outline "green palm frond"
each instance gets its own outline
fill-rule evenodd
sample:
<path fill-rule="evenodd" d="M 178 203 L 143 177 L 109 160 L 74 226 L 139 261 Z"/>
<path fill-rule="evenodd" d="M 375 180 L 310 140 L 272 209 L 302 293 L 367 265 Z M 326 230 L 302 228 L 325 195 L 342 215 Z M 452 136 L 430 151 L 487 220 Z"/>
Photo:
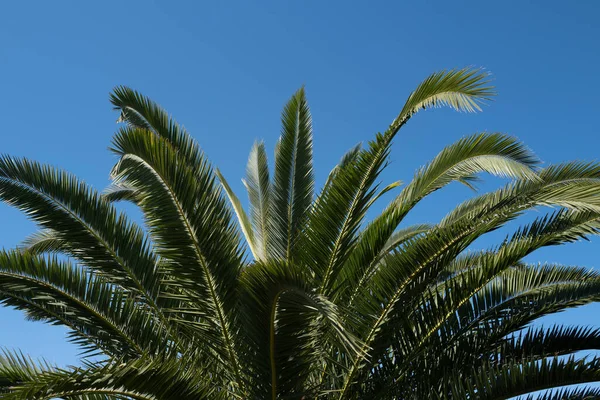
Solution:
<path fill-rule="evenodd" d="M 282 131 L 275 157 L 275 170 L 272 183 L 271 216 L 273 243 L 273 252 L 280 258 L 288 258 L 292 255 L 297 237 L 313 199 L 314 182 L 312 166 L 312 119 L 303 87 L 293 95 L 284 108 L 282 115 Z M 257 171 L 251 171 L 251 175 L 259 174 L 258 179 L 264 178 L 265 167 L 262 163 L 260 152 L 257 148 Z"/>
<path fill-rule="evenodd" d="M 102 194 L 103 198 L 110 202 L 125 201 L 129 201 L 135 203 L 139 202 L 139 190 L 132 186 L 122 183 L 120 184 L 113 184 L 109 186 L 104 190 Z"/>
<path fill-rule="evenodd" d="M 186 399 L 223 399 L 226 391 L 219 392 L 208 386 L 204 380 L 185 369 L 185 363 L 169 359 L 151 359 L 143 358 L 127 363 L 117 359 L 107 364 L 89 364 L 84 368 L 71 368 L 67 369 L 31 367 L 31 362 L 24 359 L 11 358 L 7 360 L 0 359 L 0 368 L 13 369 L 19 372 L 30 372 L 32 368 L 37 368 L 36 374 L 26 375 L 3 394 L 3 398 L 16 400 L 25 398 L 32 399 L 74 398 L 90 395 L 107 395 L 113 398 L 125 399 L 148 400 L 159 398 Z"/>
<path fill-rule="evenodd" d="M 144 295 L 150 302 L 155 300 L 159 277 L 154 267 L 156 261 L 141 228 L 126 219 L 124 215 L 120 214 L 95 191 L 72 175 L 54 168 L 24 159 L 18 159 L 5 156 L 0 159 L 0 199 L 26 212 L 29 217 L 46 229 L 50 229 L 61 235 L 67 247 L 66 252 L 83 263 L 88 267 L 94 269 L 113 282 Z"/>
<path fill-rule="evenodd" d="M 472 112 L 481 110 L 480 105 L 495 95 L 494 88 L 490 84 L 489 74 L 480 69 L 465 68 L 436 72 L 425 79 L 409 97 L 401 111 L 392 124 L 399 129 L 403 125 L 416 113 L 421 109 L 443 106 L 451 107 L 457 111 Z"/>
<path fill-rule="evenodd" d="M 22 242 L 20 247 L 24 250 L 36 254 L 49 253 L 68 252 L 68 248 L 65 241 L 58 232 L 50 229 L 42 229 L 29 236 Z"/>
<path fill-rule="evenodd" d="M 370 223 L 360 235 L 356 248 L 349 260 L 349 264 L 340 275 L 339 286 L 344 286 L 344 282 L 349 281 L 354 283 L 345 287 L 355 288 L 353 292 L 345 290 L 351 298 L 357 295 L 357 291 L 372 274 L 377 267 L 378 258 L 391 238 L 394 231 L 410 210 L 424 197 L 454 181 L 472 180 L 477 173 L 485 172 L 496 175 L 512 177 L 535 181 L 539 180 L 533 169 L 539 162 L 524 145 L 513 138 L 499 134 L 477 134 L 462 139 L 446 148 L 427 165 L 419 170 L 413 179 L 381 214 Z"/>
<path fill-rule="evenodd" d="M 594 388 L 563 388 L 565 389 L 553 390 L 548 392 L 540 395 L 529 395 L 526 397 L 520 397 L 519 400 L 590 400 L 600 398 L 600 389 Z"/>
<path fill-rule="evenodd" d="M 110 99 L 116 110 L 121 112 L 119 122 L 125 122 L 131 127 L 140 129 L 154 134 L 168 142 L 176 149 L 180 156 L 191 166 L 201 166 L 205 157 L 198 145 L 188 132 L 168 115 L 160 106 L 141 94 L 129 88 L 121 86 L 114 89 Z"/>
<path fill-rule="evenodd" d="M 492 302 L 489 297 L 478 297 L 481 293 L 486 291 L 489 285 L 493 287 L 500 275 L 512 271 L 511 266 L 519 264 L 521 259 L 542 246 L 555 245 L 571 241 L 588 233 L 594 233 L 594 227 L 589 227 L 591 217 L 586 215 L 573 217 L 570 213 L 558 213 L 548 218 L 542 218 L 516 234 L 495 251 L 484 253 L 484 256 L 479 258 L 477 268 L 473 268 L 445 282 L 443 286 L 436 286 L 436 290 L 427 292 L 417 306 L 414 313 L 407 316 L 421 322 L 420 331 L 413 329 L 415 343 L 411 344 L 410 351 L 414 356 L 422 351 L 432 351 L 425 346 L 429 340 L 438 341 L 441 337 L 446 344 L 455 332 L 463 328 L 463 321 L 473 321 L 476 317 L 474 299 L 487 299 L 481 303 L 484 307 Z M 577 275 L 577 270 L 569 269 L 561 277 L 564 283 L 576 276 L 576 281 L 597 280 L 599 275 L 591 273 Z M 387 332 L 399 331 L 391 325 Z M 407 354 L 403 354 L 405 362 L 411 361 Z"/>
<path fill-rule="evenodd" d="M 341 170 L 345 168 L 352 163 L 356 162 L 358 156 L 359 156 L 362 149 L 362 143 L 358 143 L 344 154 L 338 163 L 330 172 L 321 193 L 326 193 L 328 188 L 336 174 Z"/>
<path fill-rule="evenodd" d="M 28 318 L 63 325 L 70 329 L 70 335 L 72 340 L 90 352 L 101 352 L 122 357 L 167 351 L 169 337 L 165 330 L 150 309 L 139 308 L 139 302 L 131 298 L 130 294 L 108 283 L 100 277 L 85 272 L 70 263 L 51 258 L 45 258 L 17 251 L 7 252 L 3 250 L 0 254 L 0 303 L 25 311 Z"/>
<path fill-rule="evenodd" d="M 472 373 L 472 379 L 465 381 L 463 377 L 456 376 L 447 393 L 443 393 L 439 398 L 451 398 L 506 399 L 540 390 L 549 389 L 567 385 L 587 383 L 600 381 L 599 359 L 594 358 L 587 360 L 578 360 L 571 357 L 565 360 L 557 358 L 544 359 L 540 362 L 526 361 L 519 363 L 507 363 L 501 367 L 491 367 L 487 365 Z"/>
<path fill-rule="evenodd" d="M 11 387 L 25 381 L 36 379 L 39 374 L 55 368 L 45 361 L 35 362 L 32 358 L 25 355 L 23 353 L 5 350 L 3 349 L 0 353 L 0 393 L 5 393 L 10 390 Z"/>
<path fill-rule="evenodd" d="M 311 365 L 321 364 L 323 355 L 322 350 L 331 345 L 343 350 L 346 355 L 352 359 L 359 357 L 357 339 L 350 334 L 344 325 L 338 307 L 325 297 L 314 292 L 308 284 L 304 271 L 296 265 L 272 261 L 271 262 L 255 264 L 244 272 L 242 279 L 244 290 L 242 314 L 246 333 L 252 342 L 252 347 L 269 356 L 264 358 L 250 357 L 251 369 L 260 374 L 259 380 L 262 386 L 254 388 L 256 398 L 277 398 L 278 395 L 291 396 L 312 395 L 305 392 Z"/>
<path fill-rule="evenodd" d="M 114 151 L 122 157 L 113 170 L 115 181 L 126 181 L 138 188 L 143 199 L 139 204 L 144 214 L 157 252 L 164 260 L 165 273 L 175 278 L 163 281 L 162 296 L 180 300 L 175 311 L 183 314 L 190 308 L 199 308 L 208 318 L 209 328 L 203 332 L 223 358 L 230 360 L 231 371 L 239 383 L 240 377 L 238 357 L 230 331 L 232 322 L 230 314 L 237 289 L 236 281 L 242 265 L 242 253 L 237 231 L 232 222 L 231 214 L 209 164 L 205 159 L 199 159 L 194 169 L 166 139 L 138 128 L 124 128 L 119 131 L 114 140 Z"/>
<path fill-rule="evenodd" d="M 162 265 L 167 276 L 161 287 L 162 296 L 170 301 L 169 313 L 179 317 L 171 319 L 178 324 L 177 329 L 187 332 L 198 328 L 202 334 L 200 341 L 212 349 L 207 355 L 217 362 L 228 361 L 220 379 L 233 379 L 242 388 L 238 353 L 232 336 L 235 320 L 231 312 L 237 289 L 236 281 L 242 266 L 243 252 L 236 227 L 212 167 L 194 139 L 156 104 L 133 90 L 121 87 L 114 91 L 111 100 L 130 127 L 120 129 L 113 141 L 113 151 L 122 158 L 112 171 L 116 183 L 136 187 L 142 198 L 138 203 L 144 213 L 157 252 L 164 261 Z"/>
<path fill-rule="evenodd" d="M 391 235 L 379 256 L 383 256 L 395 250 L 404 243 L 420 235 L 425 233 L 430 230 L 433 226 L 429 224 L 418 224 L 403 228 L 396 231 Z"/>
<path fill-rule="evenodd" d="M 541 327 L 539 328 L 530 328 L 523 332 L 513 335 L 510 340 L 501 342 L 499 351 L 505 359 L 520 361 L 527 358 L 531 359 L 549 357 L 568 355 L 579 351 L 588 350 L 600 350 L 600 330 L 591 328 L 575 327 L 555 326 L 549 329 Z"/>

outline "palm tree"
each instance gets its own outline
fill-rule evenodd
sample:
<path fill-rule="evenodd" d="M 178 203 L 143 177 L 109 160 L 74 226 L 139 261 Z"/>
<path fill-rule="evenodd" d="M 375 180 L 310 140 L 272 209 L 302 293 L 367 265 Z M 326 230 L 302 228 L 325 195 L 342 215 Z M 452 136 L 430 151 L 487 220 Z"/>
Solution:
<path fill-rule="evenodd" d="M 543 399 L 600 399 L 600 390 L 583 386 L 563 387 L 600 380 L 600 358 L 577 356 L 576 352 L 600 349 L 600 329 L 531 324 L 541 317 L 600 299 L 600 273 L 578 266 L 527 263 L 522 259 L 541 247 L 572 242 L 596 233 L 600 224 L 600 163 L 572 162 L 541 168 L 539 160 L 517 139 L 498 133 L 481 133 L 462 138 L 417 170 L 410 184 L 379 185 L 395 134 L 421 109 L 443 106 L 471 113 L 494 94 L 487 75 L 480 70 L 464 69 L 433 73 L 412 92 L 395 120 L 364 147 L 358 145 L 345 154 L 316 196 L 313 175 L 311 117 L 303 88 L 293 95 L 283 110 L 281 137 L 276 147 L 272 177 L 263 142 L 257 142 L 251 150 L 244 182 L 250 200 L 248 213 L 218 170 L 214 169 L 191 136 L 156 104 L 125 86 L 115 89 L 110 99 L 124 123 L 115 135 L 111 149 L 119 158 L 111 173 L 115 183 L 102 194 L 67 172 L 26 159 L 0 157 L 0 198 L 23 211 L 42 228 L 18 248 L 0 252 L 0 302 L 25 312 L 28 318 L 68 327 L 71 340 L 83 349 L 83 365 L 60 368 L 6 349 L 0 359 L 0 392 L 3 399 L 375 399 L 504 399 L 554 387 Z M 481 172 L 510 178 L 508 185 L 460 204 L 437 224 L 405 226 L 401 222 L 419 201 L 455 180 L 472 188 Z M 472 242 L 533 209 L 554 209 L 521 227 L 493 248 L 473 250 Z M 118 201 L 131 201 L 143 211 L 145 226 L 140 227 L 112 205 Z M 365 222 L 365 215 L 382 194 L 395 190 L 399 192 L 375 219 Z"/>

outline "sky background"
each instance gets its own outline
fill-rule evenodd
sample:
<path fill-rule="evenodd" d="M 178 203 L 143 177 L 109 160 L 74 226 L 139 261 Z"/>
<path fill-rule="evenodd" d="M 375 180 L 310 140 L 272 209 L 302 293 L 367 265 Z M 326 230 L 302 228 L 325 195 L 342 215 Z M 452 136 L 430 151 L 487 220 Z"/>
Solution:
<path fill-rule="evenodd" d="M 107 96 L 115 85 L 129 85 L 156 100 L 188 128 L 241 197 L 245 197 L 241 183 L 249 150 L 255 139 L 265 139 L 270 155 L 279 133 L 279 113 L 287 98 L 304 84 L 313 114 L 316 175 L 319 187 L 345 150 L 387 128 L 412 89 L 430 73 L 445 68 L 475 66 L 491 71 L 499 96 L 478 115 L 465 115 L 442 109 L 424 112 L 413 118 L 396 139 L 384 181 L 409 180 L 416 169 L 444 147 L 465 135 L 481 131 L 501 131 L 521 138 L 547 163 L 578 159 L 597 160 L 600 155 L 600 131 L 597 120 L 599 107 L 600 9 L 599 1 L 433 1 L 411 2 L 389 1 L 356 2 L 330 1 L 248 1 L 198 2 L 194 1 L 6 2 L 0 3 L 0 153 L 27 157 L 65 168 L 101 190 L 109 184 L 108 172 L 116 160 L 107 150 L 119 116 L 112 110 Z M 25 321 L 21 312 L 0 308 L 0 346 L 17 349 L 62 365 L 77 363 L 78 349 L 66 342 L 63 328 Z M 473 194 L 466 188 L 454 185 L 422 202 L 406 222 L 437 222 L 454 205 Z M 542 251 L 529 259 L 599 267 L 600 240 L 594 240 Z M 0 203 L 0 247 L 11 248 L 36 229 L 15 209 Z M 600 306 L 589 306 L 550 318 L 552 322 L 600 326 Z M 483 246 L 495 243 L 507 233 L 502 231 L 477 244 Z M 491 179 L 482 189 L 493 189 L 503 182 Z"/>

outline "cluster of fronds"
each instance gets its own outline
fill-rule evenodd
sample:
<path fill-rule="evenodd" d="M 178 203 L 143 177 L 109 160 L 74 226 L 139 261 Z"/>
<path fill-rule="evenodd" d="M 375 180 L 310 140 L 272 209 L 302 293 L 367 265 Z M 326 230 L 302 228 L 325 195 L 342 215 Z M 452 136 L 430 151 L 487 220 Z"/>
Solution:
<path fill-rule="evenodd" d="M 538 159 L 517 139 L 500 133 L 480 133 L 458 140 L 417 171 L 411 183 L 380 185 L 395 134 L 420 110 L 441 105 L 471 113 L 494 94 L 485 72 L 464 69 L 434 73 L 417 87 L 391 125 L 367 144 L 350 150 L 329 175 L 322 189 L 315 194 L 312 158 L 312 120 L 303 89 L 294 94 L 283 110 L 281 135 L 270 172 L 264 144 L 258 141 L 251 150 L 244 182 L 250 199 L 247 211 L 220 173 L 214 169 L 194 139 L 156 104 L 125 86 L 116 89 L 110 98 L 123 121 L 110 149 L 120 158 L 111 173 L 115 184 L 101 194 L 69 173 L 25 159 L 0 157 L 0 198 L 23 211 L 42 228 L 17 249 L 0 251 L 0 302 L 24 311 L 29 318 L 67 326 L 73 341 L 84 349 L 87 359 L 82 366 L 58 368 L 9 351 L 0 356 L 0 396 L 4 399 L 339 399 L 505 399 L 551 388 L 542 399 L 600 399 L 599 390 L 565 385 L 600 381 L 600 359 L 577 357 L 576 352 L 599 349 L 600 331 L 579 327 L 543 327 L 530 325 L 540 317 L 599 300 L 600 276 L 595 271 L 575 266 L 526 263 L 523 259 L 541 247 L 573 242 L 598 232 L 600 218 L 600 164 L 577 162 L 541 167 Z M 499 190 L 478 195 L 458 206 L 437 224 L 403 225 L 406 215 L 425 197 L 455 181 L 472 187 L 481 172 L 511 179 Z M 496 246 L 479 251 L 467 250 L 475 240 L 532 209 L 554 209 L 522 227 Z M 144 213 L 144 227 L 138 226 L 115 208 L 115 201 L 131 201 Z M 368 210 L 385 193 L 395 190 L 399 193 L 374 220 L 364 221 Z"/>

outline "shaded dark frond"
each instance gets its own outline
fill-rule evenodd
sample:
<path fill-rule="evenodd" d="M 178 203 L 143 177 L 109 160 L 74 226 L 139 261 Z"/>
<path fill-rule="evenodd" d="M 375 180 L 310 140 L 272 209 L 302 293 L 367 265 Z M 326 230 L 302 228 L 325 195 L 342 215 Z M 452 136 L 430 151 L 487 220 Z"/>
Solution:
<path fill-rule="evenodd" d="M 65 252 L 114 282 L 142 295 L 150 302 L 156 301 L 159 277 L 155 268 L 156 260 L 141 229 L 119 213 L 94 190 L 68 173 L 24 159 L 1 157 L 0 162 L 0 198 L 27 213 L 30 218 L 45 228 L 53 231 L 62 238 Z"/>
<path fill-rule="evenodd" d="M 249 354 L 250 370 L 255 371 L 258 386 L 254 388 L 256 398 L 274 398 L 317 394 L 304 393 L 314 365 L 322 365 L 324 358 L 323 350 L 332 346 L 345 354 L 350 360 L 358 357 L 358 343 L 344 326 L 337 306 L 309 286 L 303 269 L 296 265 L 282 262 L 273 261 L 266 263 L 254 264 L 245 271 L 242 277 L 244 291 L 242 315 L 252 349 L 262 354 L 269 354 L 268 358 L 255 357 L 253 352 Z"/>
<path fill-rule="evenodd" d="M 108 355 L 122 357 L 132 357 L 147 353 L 160 353 L 168 351 L 168 335 L 151 308 L 144 307 L 138 302 L 131 298 L 130 294 L 94 275 L 85 272 L 69 263 L 52 258 L 46 258 L 16 251 L 9 252 L 3 251 L 0 255 L 0 303 L 25 311 L 28 318 L 66 326 L 71 332 L 71 339 L 88 351 L 93 353 L 101 351 Z"/>
<path fill-rule="evenodd" d="M 525 331 L 514 335 L 507 340 L 501 342 L 500 346 L 497 350 L 501 356 L 501 360 L 518 361 L 529 359 L 540 359 L 546 357 L 562 356 L 585 350 L 600 350 L 600 330 L 598 329 L 579 327 L 567 327 L 558 325 L 549 329 L 543 327 L 533 328 L 529 328 Z"/>
<path fill-rule="evenodd" d="M 8 392 L 12 386 L 17 385 L 22 382 L 34 379 L 40 374 L 51 369 L 55 368 L 45 361 L 35 362 L 32 358 L 27 356 L 22 353 L 13 351 L 3 350 L 0 353 L 0 394 Z"/>
<path fill-rule="evenodd" d="M 447 393 L 443 393 L 440 398 L 482 399 L 497 400 L 505 399 L 541 390 L 555 388 L 568 385 L 588 383 L 600 381 L 599 361 L 595 358 L 588 360 L 578 360 L 570 357 L 566 359 L 555 358 L 549 359 L 543 359 L 539 362 L 535 361 L 525 361 L 521 363 L 507 363 L 500 367 L 494 367 L 486 365 L 471 373 L 469 379 L 465 379 L 464 376 L 456 376 L 451 384 Z"/>
<path fill-rule="evenodd" d="M 139 190 L 132 186 L 122 183 L 120 184 L 113 184 L 109 186 L 104 190 L 102 194 L 103 198 L 110 202 L 125 201 L 129 201 L 135 203 L 139 202 Z"/>
<path fill-rule="evenodd" d="M 211 387 L 206 380 L 194 373 L 194 369 L 183 360 L 142 358 L 138 360 L 125 363 L 117 359 L 105 364 L 89 364 L 86 368 L 52 369 L 45 369 L 32 376 L 27 376 L 3 394 L 3 399 L 36 399 L 71 398 L 75 396 L 98 395 L 107 395 L 122 399 L 153 400 L 158 398 L 177 399 L 225 399 L 228 392 L 223 388 Z M 21 370 L 26 369 L 19 365 L 15 365 L 9 359 L 8 366 Z"/>
<path fill-rule="evenodd" d="M 548 391 L 547 393 L 530 395 L 526 397 L 520 397 L 516 400 L 595 400 L 600 399 L 600 389 L 596 388 L 587 388 L 565 388 Z"/>
<path fill-rule="evenodd" d="M 21 243 L 20 248 L 33 254 L 52 253 L 68 252 L 68 246 L 65 241 L 58 232 L 50 229 L 43 229 L 36 232 L 28 237 Z"/>

